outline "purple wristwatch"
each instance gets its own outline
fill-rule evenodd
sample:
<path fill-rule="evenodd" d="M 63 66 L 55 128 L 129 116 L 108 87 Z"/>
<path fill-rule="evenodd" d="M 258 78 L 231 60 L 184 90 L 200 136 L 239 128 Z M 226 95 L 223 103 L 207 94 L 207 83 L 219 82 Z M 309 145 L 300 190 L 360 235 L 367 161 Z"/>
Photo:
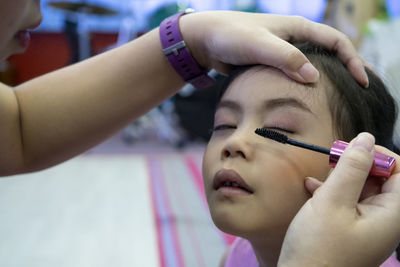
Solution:
<path fill-rule="evenodd" d="M 206 88 L 215 84 L 215 80 L 207 75 L 208 71 L 199 65 L 197 61 L 192 56 L 186 46 L 179 29 L 179 18 L 183 15 L 193 13 L 194 9 L 186 9 L 185 11 L 176 14 L 163 20 L 159 27 L 159 31 L 163 52 L 166 56 L 171 64 L 177 72 L 186 82 L 190 83 L 195 87 L 199 89 Z"/>

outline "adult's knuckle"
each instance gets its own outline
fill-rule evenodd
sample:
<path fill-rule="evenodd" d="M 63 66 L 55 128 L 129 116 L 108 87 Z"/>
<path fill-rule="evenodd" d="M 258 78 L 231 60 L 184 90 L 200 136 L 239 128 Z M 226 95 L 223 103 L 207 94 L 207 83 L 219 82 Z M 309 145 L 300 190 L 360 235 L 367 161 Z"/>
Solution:
<path fill-rule="evenodd" d="M 366 151 L 362 151 L 357 149 L 353 149 L 349 151 L 348 151 L 344 159 L 346 162 L 347 167 L 349 167 L 355 170 L 366 172 L 370 166 L 371 162 L 368 154 Z"/>
<path fill-rule="evenodd" d="M 299 24 L 300 25 L 306 24 L 310 22 L 310 21 L 301 16 L 297 15 L 293 15 L 295 16 L 292 16 L 292 18 L 294 22 Z"/>
<path fill-rule="evenodd" d="M 307 40 L 307 39 L 310 33 L 310 30 L 315 23 L 303 17 L 299 16 L 294 16 L 293 19 L 294 19 L 293 21 L 296 26 L 297 30 L 300 34 L 300 35 L 304 37 L 301 38 Z"/>
<path fill-rule="evenodd" d="M 347 49 L 352 47 L 352 43 L 348 36 L 345 34 L 339 31 L 337 31 L 336 40 L 334 47 L 334 51 L 341 52 L 348 52 Z"/>
<path fill-rule="evenodd" d="M 348 35 L 340 31 L 339 30 L 338 36 L 339 34 L 339 38 L 343 40 L 343 42 L 345 42 L 347 44 L 352 44 L 352 42 Z"/>
<path fill-rule="evenodd" d="M 283 64 L 289 67 L 291 67 L 291 69 L 295 71 L 299 68 L 304 64 L 303 55 L 298 49 L 294 48 L 290 49 L 286 52 L 285 60 L 284 58 L 283 63 Z"/>

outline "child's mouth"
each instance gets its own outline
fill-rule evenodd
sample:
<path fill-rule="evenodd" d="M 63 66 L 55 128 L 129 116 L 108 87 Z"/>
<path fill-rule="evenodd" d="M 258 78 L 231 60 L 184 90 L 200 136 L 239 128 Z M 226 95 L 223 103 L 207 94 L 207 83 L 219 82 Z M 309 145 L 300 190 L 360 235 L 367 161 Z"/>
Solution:
<path fill-rule="evenodd" d="M 221 170 L 217 172 L 214 178 L 213 185 L 214 190 L 220 191 L 221 193 L 238 194 L 251 194 L 254 192 L 253 191 L 250 187 L 236 171 L 232 170 L 225 169 L 221 169 Z"/>

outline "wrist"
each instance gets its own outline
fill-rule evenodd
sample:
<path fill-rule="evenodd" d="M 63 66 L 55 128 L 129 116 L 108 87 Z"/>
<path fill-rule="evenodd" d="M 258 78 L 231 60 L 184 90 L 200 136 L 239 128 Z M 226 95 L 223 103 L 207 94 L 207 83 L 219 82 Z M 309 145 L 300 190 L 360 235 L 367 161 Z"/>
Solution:
<path fill-rule="evenodd" d="M 180 18 L 195 11 L 191 9 L 188 9 L 183 12 L 180 12 L 172 16 L 167 18 L 160 24 L 159 33 L 164 55 L 166 56 L 170 64 L 186 83 L 190 83 L 197 88 L 207 88 L 215 84 L 215 80 L 208 75 L 208 69 L 203 67 L 193 56 L 193 52 L 190 52 L 181 32 L 180 22 Z"/>
<path fill-rule="evenodd" d="M 185 41 L 190 52 L 197 61 L 202 68 L 211 69 L 211 65 L 208 59 L 204 43 L 205 39 L 205 35 L 203 33 L 203 28 L 198 25 L 202 23 L 199 22 L 199 18 L 203 14 L 199 13 L 195 13 L 188 15 L 180 17 L 179 25 L 183 38 Z"/>

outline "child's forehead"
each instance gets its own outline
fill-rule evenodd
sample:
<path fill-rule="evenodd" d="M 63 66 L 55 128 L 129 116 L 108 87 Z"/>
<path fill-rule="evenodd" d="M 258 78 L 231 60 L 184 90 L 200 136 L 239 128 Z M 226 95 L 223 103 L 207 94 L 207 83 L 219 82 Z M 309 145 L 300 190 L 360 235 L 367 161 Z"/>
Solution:
<path fill-rule="evenodd" d="M 227 96 L 232 96 L 243 97 L 243 99 L 249 99 L 261 100 L 266 97 L 286 97 L 313 98 L 317 95 L 326 96 L 326 89 L 330 86 L 322 80 L 315 84 L 302 84 L 293 80 L 280 70 L 272 67 L 264 66 L 255 66 L 248 69 L 236 77 L 226 90 L 223 98 Z"/>

